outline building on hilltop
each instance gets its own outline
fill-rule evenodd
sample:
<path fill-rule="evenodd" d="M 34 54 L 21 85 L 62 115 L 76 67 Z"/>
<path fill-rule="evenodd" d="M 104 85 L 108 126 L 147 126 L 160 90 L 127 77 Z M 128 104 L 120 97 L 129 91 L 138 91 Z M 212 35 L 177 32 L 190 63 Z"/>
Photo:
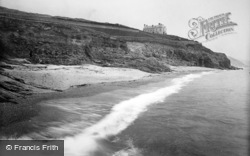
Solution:
<path fill-rule="evenodd" d="M 160 34 L 168 34 L 166 32 L 166 28 L 163 24 L 159 23 L 160 24 L 156 25 L 149 26 L 145 24 L 144 25 L 143 31 L 151 33 Z"/>

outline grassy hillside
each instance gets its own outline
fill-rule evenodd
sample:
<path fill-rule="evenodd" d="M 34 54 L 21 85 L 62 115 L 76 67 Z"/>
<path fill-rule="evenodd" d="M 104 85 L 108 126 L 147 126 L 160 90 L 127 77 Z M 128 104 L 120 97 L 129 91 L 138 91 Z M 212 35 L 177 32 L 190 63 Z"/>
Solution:
<path fill-rule="evenodd" d="M 216 53 L 208 49 L 197 42 L 176 36 L 168 35 L 160 35 L 147 33 L 139 30 L 118 24 L 103 23 L 91 21 L 83 19 L 78 19 L 29 13 L 19 11 L 0 7 L 0 47 L 2 59 L 10 57 L 27 59 L 33 63 L 50 64 L 76 65 L 81 64 L 97 64 L 102 66 L 123 67 L 134 68 L 149 72 L 163 72 L 170 71 L 167 65 L 202 66 L 213 68 L 230 69 L 231 67 L 229 59 L 222 53 Z"/>

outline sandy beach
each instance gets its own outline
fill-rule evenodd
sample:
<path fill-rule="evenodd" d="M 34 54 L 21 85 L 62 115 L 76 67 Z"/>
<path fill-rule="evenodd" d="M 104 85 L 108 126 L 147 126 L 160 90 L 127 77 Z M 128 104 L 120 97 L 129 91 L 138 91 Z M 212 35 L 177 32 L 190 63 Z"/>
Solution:
<path fill-rule="evenodd" d="M 150 83 L 156 83 L 167 78 L 174 78 L 178 76 L 196 72 L 217 70 L 213 69 L 200 67 L 177 67 L 171 66 L 172 72 L 157 74 L 147 73 L 134 69 L 122 68 L 102 67 L 93 65 L 71 66 L 41 65 L 27 64 L 20 65 L 6 64 L 9 68 L 5 68 L 1 75 L 1 84 L 10 83 L 15 84 L 26 89 L 25 91 L 19 93 L 14 90 L 9 90 L 3 93 L 12 96 L 17 103 L 15 104 L 5 102 L 0 106 L 1 116 L 1 120 L 0 122 L 2 126 L 0 131 L 3 136 L 13 135 L 20 136 L 30 130 L 27 127 L 27 121 L 38 114 L 40 109 L 37 103 L 48 100 L 65 98 L 86 97 L 122 88 L 131 88 Z"/>
<path fill-rule="evenodd" d="M 25 64 L 24 66 L 20 66 L 16 67 L 12 70 L 6 70 L 6 72 L 16 78 L 23 79 L 25 83 L 40 88 L 44 88 L 54 90 L 65 90 L 71 87 L 81 85 L 111 82 L 128 81 L 140 79 L 152 75 L 156 75 L 154 74 L 147 73 L 135 69 L 121 68 L 101 67 L 93 65 L 71 66 L 67 66 L 45 65 L 33 65 Z"/>

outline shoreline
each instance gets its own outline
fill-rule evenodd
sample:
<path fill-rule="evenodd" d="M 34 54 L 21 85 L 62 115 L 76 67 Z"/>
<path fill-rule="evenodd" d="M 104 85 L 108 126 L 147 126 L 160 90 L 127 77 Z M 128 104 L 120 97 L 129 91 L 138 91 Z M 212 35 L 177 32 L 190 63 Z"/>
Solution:
<path fill-rule="evenodd" d="M 201 67 L 191 67 L 181 66 L 177 67 L 171 66 L 172 72 L 167 72 L 158 74 L 154 74 L 148 73 L 148 75 L 135 79 L 131 79 L 120 81 L 115 81 L 101 82 L 85 84 L 72 85 L 68 88 L 63 90 L 50 91 L 40 92 L 35 92 L 31 95 L 26 96 L 30 99 L 23 98 L 25 99 L 19 99 L 21 104 L 25 103 L 27 101 L 31 102 L 32 100 L 36 103 L 38 103 L 34 101 L 44 101 L 44 100 L 60 98 L 65 97 L 65 98 L 69 96 L 78 97 L 85 96 L 85 93 L 79 93 L 82 92 L 86 92 L 83 90 L 90 90 L 101 89 L 98 91 L 93 92 L 93 94 L 104 93 L 108 86 L 109 90 L 114 90 L 120 87 L 132 87 L 132 85 L 136 85 L 134 87 L 142 85 L 149 83 L 157 82 L 159 80 L 164 78 L 165 77 L 174 78 L 182 75 L 208 71 L 220 71 L 217 69 Z M 88 94 L 88 96 L 92 96 L 90 95 Z"/>
<path fill-rule="evenodd" d="M 18 98 L 18 104 L 2 103 L 0 109 L 1 115 L 2 115 L 0 124 L 1 128 L 0 129 L 1 137 L 6 136 L 19 137 L 28 132 L 33 131 L 28 128 L 28 123 L 31 118 L 36 116 L 39 114 L 40 108 L 39 103 L 43 101 L 58 99 L 69 98 L 86 97 L 91 96 L 102 93 L 115 90 L 122 88 L 133 88 L 150 83 L 156 83 L 163 80 L 167 78 L 172 79 L 182 75 L 206 71 L 212 71 L 217 69 L 204 68 L 200 67 L 174 67 L 174 71 L 166 73 L 156 74 L 152 74 L 133 80 L 122 81 L 110 82 L 103 82 L 92 84 L 80 85 L 69 88 L 59 92 L 51 92 L 37 93 L 29 95 L 24 98 Z"/>

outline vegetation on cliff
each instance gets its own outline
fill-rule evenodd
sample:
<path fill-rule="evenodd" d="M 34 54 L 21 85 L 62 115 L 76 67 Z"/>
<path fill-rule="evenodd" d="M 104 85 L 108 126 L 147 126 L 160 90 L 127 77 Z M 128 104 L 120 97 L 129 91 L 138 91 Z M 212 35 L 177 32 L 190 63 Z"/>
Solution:
<path fill-rule="evenodd" d="M 200 66 L 214 68 L 227 69 L 231 69 L 230 60 L 222 53 L 216 53 L 196 42 L 175 36 L 167 35 L 159 35 L 147 33 L 136 29 L 117 24 L 101 23 L 80 19 L 75 19 L 36 14 L 27 13 L 0 7 L 0 42 L 1 60 L 8 57 L 23 58 L 27 59 L 33 63 L 65 65 L 96 64 L 101 66 L 120 67 L 133 68 L 152 73 L 157 72 L 165 72 L 170 71 L 168 65 Z"/>
<path fill-rule="evenodd" d="M 72 86 L 83 86 L 96 83 L 135 80 L 150 75 L 158 75 L 150 73 L 170 72 L 170 66 L 198 66 L 223 69 L 232 69 L 229 59 L 222 53 L 216 53 L 201 45 L 200 43 L 176 36 L 151 34 L 132 28 L 118 24 L 102 23 L 81 19 L 76 19 L 28 13 L 0 7 L 0 100 L 3 104 L 0 105 L 0 127 L 16 122 L 26 120 L 37 113 L 35 106 L 27 104 L 27 97 L 35 93 L 49 93 L 62 91 Z M 52 65 L 81 65 L 79 66 L 54 66 Z M 9 105 L 6 103 L 19 104 L 21 105 Z M 107 67 L 124 67 L 122 68 L 105 68 Z M 93 64 L 91 65 L 84 65 L 82 64 Z M 133 69 L 139 69 L 140 71 Z"/>

